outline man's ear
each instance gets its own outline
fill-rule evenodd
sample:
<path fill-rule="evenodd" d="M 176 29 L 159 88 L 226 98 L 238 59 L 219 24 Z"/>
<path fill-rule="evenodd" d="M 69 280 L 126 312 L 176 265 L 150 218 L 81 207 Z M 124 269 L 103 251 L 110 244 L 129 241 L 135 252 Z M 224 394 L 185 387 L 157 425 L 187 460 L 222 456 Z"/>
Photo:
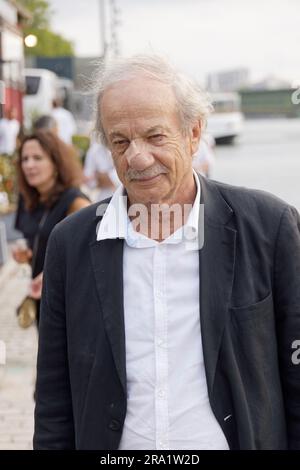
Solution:
<path fill-rule="evenodd" d="M 190 142 L 192 154 L 193 155 L 197 152 L 201 135 L 202 131 L 201 125 L 200 121 L 196 121 L 192 126 L 190 130 Z"/>

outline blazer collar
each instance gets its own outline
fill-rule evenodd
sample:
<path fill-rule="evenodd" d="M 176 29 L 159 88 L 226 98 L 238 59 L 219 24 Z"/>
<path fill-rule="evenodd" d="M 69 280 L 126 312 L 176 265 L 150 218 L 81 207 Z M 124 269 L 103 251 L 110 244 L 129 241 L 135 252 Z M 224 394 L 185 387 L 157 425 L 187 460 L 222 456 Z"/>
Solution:
<path fill-rule="evenodd" d="M 110 343 L 113 356 L 119 378 L 126 397 L 126 360 L 125 337 L 124 311 L 123 298 L 123 240 L 117 239 L 107 239 L 100 242 L 95 241 L 90 244 L 90 251 L 96 286 L 102 309 L 105 328 Z"/>

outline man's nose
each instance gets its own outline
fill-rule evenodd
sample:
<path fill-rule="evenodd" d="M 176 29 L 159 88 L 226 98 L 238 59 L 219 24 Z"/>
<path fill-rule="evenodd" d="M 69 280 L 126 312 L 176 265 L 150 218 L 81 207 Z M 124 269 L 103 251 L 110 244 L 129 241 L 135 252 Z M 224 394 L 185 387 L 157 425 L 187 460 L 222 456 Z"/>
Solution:
<path fill-rule="evenodd" d="M 154 157 L 147 151 L 146 146 L 142 142 L 136 143 L 135 141 L 131 141 L 130 145 L 126 152 L 126 156 L 128 164 L 131 168 L 140 171 L 142 171 L 149 167 L 153 165 L 154 161 Z"/>

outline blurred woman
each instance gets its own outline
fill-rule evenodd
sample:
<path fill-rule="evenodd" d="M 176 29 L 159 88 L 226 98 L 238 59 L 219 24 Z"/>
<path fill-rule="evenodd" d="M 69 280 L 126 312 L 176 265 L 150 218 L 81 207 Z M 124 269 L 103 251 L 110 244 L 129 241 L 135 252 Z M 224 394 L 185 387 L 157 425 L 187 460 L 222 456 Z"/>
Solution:
<path fill-rule="evenodd" d="M 48 131 L 37 131 L 24 139 L 19 149 L 19 157 L 17 163 L 20 197 L 16 220 L 16 229 L 22 232 L 28 243 L 28 249 L 16 247 L 12 254 L 17 262 L 27 262 L 32 264 L 32 279 L 30 296 L 37 300 L 37 313 L 39 309 L 39 301 L 41 296 L 43 269 L 48 238 L 55 225 L 70 214 L 89 205 L 89 200 L 79 189 L 82 179 L 82 173 L 80 164 L 73 149 L 62 141 L 54 134 Z"/>

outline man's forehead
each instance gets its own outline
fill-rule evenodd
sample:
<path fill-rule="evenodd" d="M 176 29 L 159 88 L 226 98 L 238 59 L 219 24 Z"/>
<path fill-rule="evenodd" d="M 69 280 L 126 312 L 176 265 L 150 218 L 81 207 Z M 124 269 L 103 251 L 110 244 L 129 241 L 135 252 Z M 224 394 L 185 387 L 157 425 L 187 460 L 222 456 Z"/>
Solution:
<path fill-rule="evenodd" d="M 152 127 L 162 125 L 167 121 L 174 108 L 168 109 L 162 105 L 156 104 L 152 102 L 147 106 L 135 106 L 133 102 L 128 106 L 123 106 L 119 105 L 104 108 L 102 111 L 102 120 L 114 124 L 125 122 L 139 123 L 145 126 L 150 126 Z"/>
<path fill-rule="evenodd" d="M 144 88 L 140 88 L 141 82 L 135 87 L 135 83 L 131 83 L 128 87 L 113 86 L 105 92 L 101 105 L 102 122 L 109 127 L 110 131 L 114 131 L 118 128 L 128 125 L 145 130 L 148 128 L 159 126 L 165 126 L 169 119 L 173 119 L 177 112 L 175 98 L 172 90 L 169 86 L 156 82 L 152 81 L 149 85 L 146 82 Z"/>
<path fill-rule="evenodd" d="M 129 109 L 133 112 L 137 113 L 139 109 L 144 108 L 145 112 L 153 110 L 160 107 L 174 107 L 175 103 L 175 96 L 172 87 L 156 80 L 152 80 L 148 78 L 137 77 L 135 79 L 120 81 L 107 88 L 103 95 L 102 100 L 101 107 L 104 112 L 110 111 L 114 113 L 118 111 L 121 113 Z"/>

